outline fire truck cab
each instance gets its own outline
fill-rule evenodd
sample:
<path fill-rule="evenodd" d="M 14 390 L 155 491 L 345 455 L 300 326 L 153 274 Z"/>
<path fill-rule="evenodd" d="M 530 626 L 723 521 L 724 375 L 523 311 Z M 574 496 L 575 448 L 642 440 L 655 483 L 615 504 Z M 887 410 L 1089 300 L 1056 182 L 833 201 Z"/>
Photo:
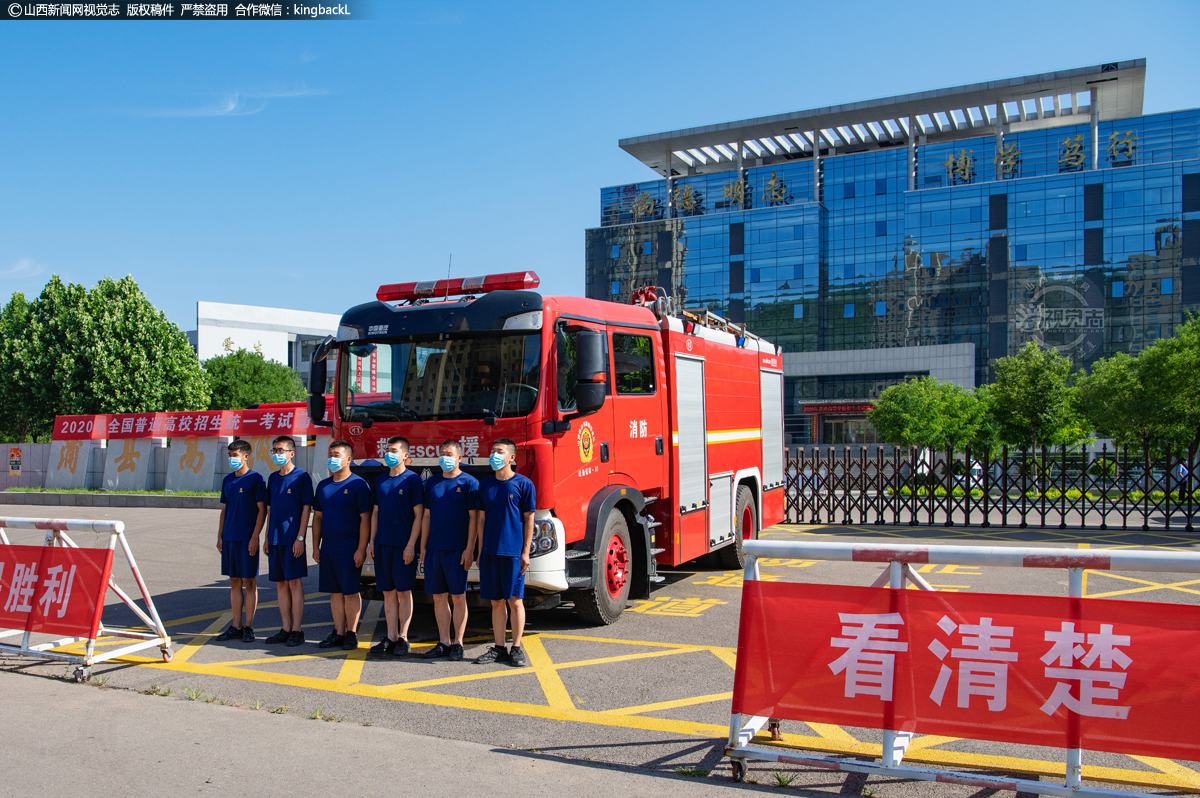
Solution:
<path fill-rule="evenodd" d="M 615 622 L 630 599 L 649 598 L 658 565 L 677 565 L 715 551 L 728 569 L 742 566 L 742 542 L 783 518 L 782 358 L 779 348 L 705 311 L 672 313 L 664 292 L 641 288 L 630 304 L 539 294 L 536 273 L 520 273 L 380 286 L 376 301 L 353 307 L 343 315 L 336 338 L 329 338 L 312 354 L 310 417 L 332 425 L 331 436 L 352 442 L 356 461 L 380 457 L 389 437 L 401 434 L 411 442 L 412 466 L 420 473 L 437 468 L 438 446 L 452 439 L 464 445 L 463 469 L 481 479 L 491 474 L 487 460 L 493 440 L 506 436 L 516 442 L 518 471 L 535 482 L 537 505 L 526 599 L 530 607 L 573 601 L 581 617 L 597 625 Z M 328 374 L 334 375 L 333 408 L 326 408 L 325 389 Z"/>

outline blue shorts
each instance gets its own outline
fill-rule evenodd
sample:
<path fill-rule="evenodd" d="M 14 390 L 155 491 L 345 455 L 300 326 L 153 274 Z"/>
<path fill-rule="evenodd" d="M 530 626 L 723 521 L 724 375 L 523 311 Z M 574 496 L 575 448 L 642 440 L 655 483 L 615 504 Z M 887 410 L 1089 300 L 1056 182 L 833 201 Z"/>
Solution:
<path fill-rule="evenodd" d="M 268 571 L 270 581 L 278 583 L 304 578 L 308 574 L 307 553 L 299 557 L 294 557 L 292 553 L 293 543 L 281 544 L 271 544 L 268 556 Z"/>
<path fill-rule="evenodd" d="M 319 591 L 332 594 L 352 595 L 360 592 L 361 567 L 354 566 L 354 553 L 339 554 L 326 552 L 321 552 L 319 566 Z"/>
<path fill-rule="evenodd" d="M 427 550 L 424 562 L 424 589 L 427 594 L 441 594 L 462 595 L 466 593 L 467 577 L 467 570 L 462 567 L 462 551 Z"/>
<path fill-rule="evenodd" d="M 405 565 L 403 555 L 404 547 L 377 543 L 374 548 L 374 556 L 376 587 L 383 592 L 398 591 L 402 592 L 410 591 L 414 588 L 419 558 L 414 556 L 412 563 Z"/>
<path fill-rule="evenodd" d="M 506 600 L 512 598 L 523 598 L 525 577 L 521 572 L 521 556 L 483 555 L 479 558 L 480 594 L 484 600 Z"/>
<path fill-rule="evenodd" d="M 249 541 L 233 541 L 223 540 L 221 553 L 222 563 L 222 574 L 231 578 L 246 578 L 253 579 L 258 575 L 259 567 L 259 552 L 251 556 L 248 551 Z"/>

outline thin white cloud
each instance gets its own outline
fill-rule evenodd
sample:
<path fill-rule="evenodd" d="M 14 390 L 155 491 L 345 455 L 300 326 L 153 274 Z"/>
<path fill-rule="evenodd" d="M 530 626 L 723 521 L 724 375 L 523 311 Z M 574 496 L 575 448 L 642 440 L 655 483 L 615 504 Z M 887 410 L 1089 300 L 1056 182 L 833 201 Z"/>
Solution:
<path fill-rule="evenodd" d="M 328 94 L 328 89 L 310 89 L 304 85 L 293 89 L 251 92 L 241 91 L 225 94 L 207 104 L 193 108 L 149 109 L 135 112 L 139 115 L 172 118 L 185 118 L 231 116 L 240 116 L 256 114 L 264 110 L 272 100 L 320 96 Z"/>
<path fill-rule="evenodd" d="M 29 258 L 21 258 L 15 262 L 11 268 L 0 271 L 0 278 L 9 279 L 21 279 L 35 276 L 39 274 L 43 271 L 42 265 Z"/>

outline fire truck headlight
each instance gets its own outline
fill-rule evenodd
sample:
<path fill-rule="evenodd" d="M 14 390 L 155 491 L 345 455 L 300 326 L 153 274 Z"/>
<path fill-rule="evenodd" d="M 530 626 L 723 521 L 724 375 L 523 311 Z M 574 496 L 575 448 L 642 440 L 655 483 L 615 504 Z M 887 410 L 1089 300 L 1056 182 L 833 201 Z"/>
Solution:
<path fill-rule="evenodd" d="M 531 542 L 530 551 L 530 556 L 539 556 L 554 551 L 558 546 L 553 523 L 550 519 L 539 519 L 534 522 L 534 535 Z"/>

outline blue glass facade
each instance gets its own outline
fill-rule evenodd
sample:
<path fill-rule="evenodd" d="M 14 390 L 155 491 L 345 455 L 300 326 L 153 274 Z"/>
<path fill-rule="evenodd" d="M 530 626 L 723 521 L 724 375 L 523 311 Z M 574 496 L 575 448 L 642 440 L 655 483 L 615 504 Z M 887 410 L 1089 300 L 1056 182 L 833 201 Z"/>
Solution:
<path fill-rule="evenodd" d="M 977 384 L 989 381 L 993 362 L 1032 340 L 1061 350 L 1081 366 L 1118 351 L 1134 353 L 1159 337 L 1171 335 L 1187 311 L 1200 309 L 1200 110 L 1099 122 L 1094 170 L 1091 127 L 1088 123 L 938 142 L 927 146 L 883 146 L 858 152 L 822 151 L 815 180 L 811 152 L 740 170 L 658 180 L 601 190 L 601 227 L 586 231 L 588 296 L 624 301 L 637 286 L 658 285 L 671 290 L 682 307 L 706 307 L 781 345 L 788 353 L 974 342 Z M 792 380 L 798 402 L 804 400 L 802 384 Z M 857 397 L 863 386 L 846 388 Z"/>

